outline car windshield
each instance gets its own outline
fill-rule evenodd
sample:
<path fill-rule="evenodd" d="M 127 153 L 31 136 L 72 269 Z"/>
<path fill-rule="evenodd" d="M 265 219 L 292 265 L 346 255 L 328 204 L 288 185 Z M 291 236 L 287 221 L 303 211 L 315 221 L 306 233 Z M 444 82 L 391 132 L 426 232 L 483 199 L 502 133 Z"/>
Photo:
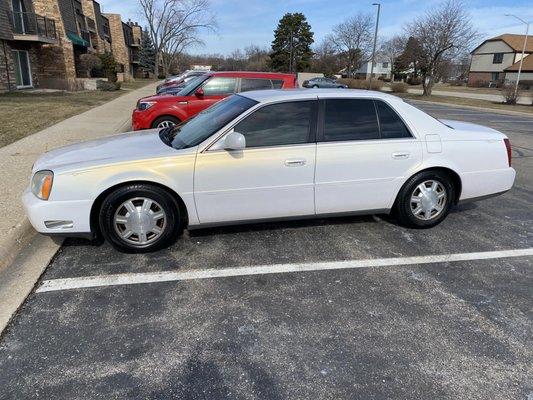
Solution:
<path fill-rule="evenodd" d="M 187 96 L 209 77 L 209 75 L 201 75 L 187 82 L 185 86 L 177 93 L 177 95 L 182 96 Z"/>
<path fill-rule="evenodd" d="M 196 146 L 219 130 L 227 124 L 245 111 L 254 106 L 257 102 L 248 98 L 238 95 L 233 95 L 217 103 L 198 114 L 194 117 L 174 127 L 162 129 L 159 134 L 162 141 L 166 144 L 176 149 L 182 149 Z"/>

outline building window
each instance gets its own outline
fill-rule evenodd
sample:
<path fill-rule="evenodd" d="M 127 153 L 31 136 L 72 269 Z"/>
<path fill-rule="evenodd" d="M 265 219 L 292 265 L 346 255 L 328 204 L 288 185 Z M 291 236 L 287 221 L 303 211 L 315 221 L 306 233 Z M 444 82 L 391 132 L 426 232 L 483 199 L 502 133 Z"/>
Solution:
<path fill-rule="evenodd" d="M 387 62 L 383 62 L 382 64 L 382 68 L 387 69 L 389 67 L 389 63 Z"/>
<path fill-rule="evenodd" d="M 33 85 L 32 80 L 30 63 L 29 54 L 27 51 L 19 50 L 13 50 L 12 52 L 15 74 L 17 88 L 21 88 L 30 87 Z"/>
<path fill-rule="evenodd" d="M 501 64 L 503 61 L 503 53 L 495 53 L 493 56 L 493 64 Z"/>
<path fill-rule="evenodd" d="M 491 75 L 492 81 L 498 81 L 499 79 L 499 72 L 492 72 L 492 77 Z"/>

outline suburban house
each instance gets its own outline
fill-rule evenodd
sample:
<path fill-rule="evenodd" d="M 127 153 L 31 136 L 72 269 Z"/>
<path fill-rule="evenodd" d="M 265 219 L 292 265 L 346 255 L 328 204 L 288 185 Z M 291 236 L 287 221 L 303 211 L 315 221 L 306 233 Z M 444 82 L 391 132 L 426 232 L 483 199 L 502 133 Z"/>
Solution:
<path fill-rule="evenodd" d="M 100 54 L 112 52 L 120 64 L 124 65 L 121 79 L 126 80 L 132 78 L 138 62 L 138 48 L 140 44 L 141 27 L 137 25 L 132 26 L 122 23 L 118 14 L 113 14 L 114 22 L 118 28 L 113 32 L 110 21 L 107 16 L 102 14 L 100 4 L 94 0 L 0 0 L 0 90 L 12 90 L 30 88 L 43 88 L 76 90 L 84 88 L 87 72 L 83 69 L 79 58 L 85 53 Z"/>
<path fill-rule="evenodd" d="M 378 59 L 374 64 L 373 78 L 391 79 L 392 67 L 388 61 Z M 354 76 L 355 78 L 364 79 L 369 79 L 371 74 L 372 61 L 368 61 L 362 63 L 360 67 L 355 71 Z M 338 72 L 340 76 L 345 78 L 349 76 L 347 76 L 347 69 L 345 68 Z"/>
<path fill-rule="evenodd" d="M 504 34 L 499 36 L 486 40 L 473 50 L 468 79 L 468 84 L 477 86 L 492 83 L 512 82 L 516 80 L 524 43 L 525 35 Z M 533 80 L 533 45 L 533 38 L 529 37 L 527 43 L 523 62 L 521 80 Z"/>
<path fill-rule="evenodd" d="M 384 60 L 378 59 L 375 61 L 374 66 L 373 77 L 376 78 L 391 79 L 392 67 L 390 62 Z M 356 77 L 367 79 L 369 79 L 371 75 L 372 64 L 371 60 L 362 64 L 355 73 Z"/>

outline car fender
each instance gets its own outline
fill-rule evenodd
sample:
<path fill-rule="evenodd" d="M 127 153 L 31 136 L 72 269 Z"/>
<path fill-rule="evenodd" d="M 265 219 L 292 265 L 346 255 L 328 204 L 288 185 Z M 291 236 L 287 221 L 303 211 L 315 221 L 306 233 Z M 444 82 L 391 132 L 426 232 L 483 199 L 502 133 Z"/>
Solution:
<path fill-rule="evenodd" d="M 189 117 L 179 104 L 172 103 L 174 104 L 168 104 L 156 106 L 157 107 L 151 118 L 149 123 L 150 127 L 154 121 L 161 116 L 170 115 L 177 118 L 181 121 L 185 121 Z"/>

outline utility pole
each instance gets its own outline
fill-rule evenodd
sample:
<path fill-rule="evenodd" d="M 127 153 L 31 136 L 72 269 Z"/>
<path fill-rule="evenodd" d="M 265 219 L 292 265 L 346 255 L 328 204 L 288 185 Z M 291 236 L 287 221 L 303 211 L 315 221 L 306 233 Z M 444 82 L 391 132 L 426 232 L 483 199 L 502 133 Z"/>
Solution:
<path fill-rule="evenodd" d="M 380 14 L 380 10 L 381 4 L 379 3 L 374 3 L 371 5 L 379 7 L 377 9 L 377 17 L 376 22 L 374 39 L 372 56 L 371 65 L 371 71 L 369 85 L 369 90 L 371 90 L 372 85 L 373 75 L 375 60 L 376 47 L 377 43 L 378 30 Z"/>
<path fill-rule="evenodd" d="M 529 31 L 529 27 L 530 23 L 525 21 L 519 17 L 515 15 L 509 14 L 505 14 L 505 16 L 508 16 L 513 17 L 517 19 L 526 25 L 526 31 L 523 46 L 517 77 L 517 79 L 515 85 L 515 90 L 514 95 L 517 100 L 518 100 L 518 92 L 519 84 L 521 73 L 523 61 L 527 44 L 528 37 Z"/>
<path fill-rule="evenodd" d="M 290 51 L 289 68 L 289 72 L 293 73 L 294 65 L 294 60 L 293 39 L 293 32 L 291 29 L 290 34 Z"/>

